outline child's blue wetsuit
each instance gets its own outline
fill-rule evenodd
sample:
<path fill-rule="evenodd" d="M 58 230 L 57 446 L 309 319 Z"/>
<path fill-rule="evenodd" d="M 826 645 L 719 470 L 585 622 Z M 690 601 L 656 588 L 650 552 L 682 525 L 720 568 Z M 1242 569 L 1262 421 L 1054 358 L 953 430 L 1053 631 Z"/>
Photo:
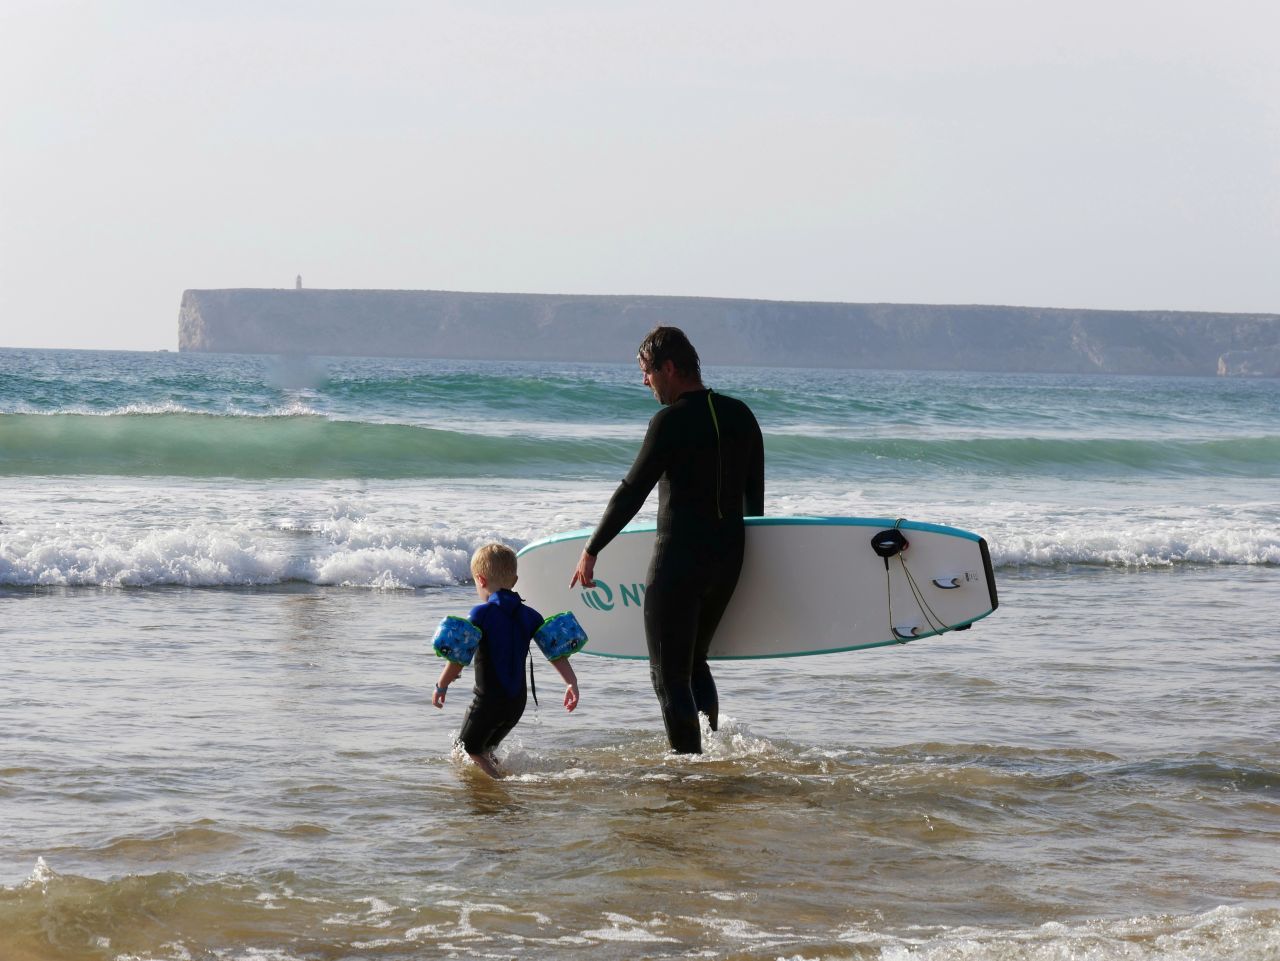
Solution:
<path fill-rule="evenodd" d="M 460 738 L 469 754 L 486 754 L 492 751 L 518 723 L 526 706 L 526 689 L 523 666 L 529 652 L 530 641 L 543 622 L 541 615 L 523 602 L 516 592 L 504 589 L 491 594 L 486 602 L 475 606 L 469 614 L 469 620 L 483 632 L 472 664 L 475 679 L 473 700 L 463 720 Z"/>

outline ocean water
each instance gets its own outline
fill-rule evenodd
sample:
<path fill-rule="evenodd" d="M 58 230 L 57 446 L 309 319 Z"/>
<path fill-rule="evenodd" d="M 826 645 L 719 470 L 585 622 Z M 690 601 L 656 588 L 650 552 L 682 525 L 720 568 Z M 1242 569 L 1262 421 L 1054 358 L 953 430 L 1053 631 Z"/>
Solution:
<path fill-rule="evenodd" d="M 1280 959 L 1280 381 L 707 368 L 707 383 L 750 402 L 766 434 L 768 513 L 905 517 L 975 530 L 990 542 L 1002 607 L 971 630 L 886 649 L 715 667 L 726 717 L 699 759 L 668 755 L 644 664 L 580 656 L 581 708 L 560 710 L 552 670 L 538 669 L 540 698 L 499 754 L 511 777 L 492 783 L 452 748 L 467 698 L 465 683 L 439 712 L 428 698 L 439 664 L 427 647 L 437 619 L 469 608 L 468 555 L 483 541 L 526 542 L 595 522 L 656 409 L 634 366 L 0 350 L 0 959 L 151 959 L 668 958 L 1054 961 Z"/>

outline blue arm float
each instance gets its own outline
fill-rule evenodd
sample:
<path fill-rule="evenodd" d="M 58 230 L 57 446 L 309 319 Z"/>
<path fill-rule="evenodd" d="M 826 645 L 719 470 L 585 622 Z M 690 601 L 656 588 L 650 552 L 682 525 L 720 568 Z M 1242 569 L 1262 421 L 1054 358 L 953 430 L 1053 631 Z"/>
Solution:
<path fill-rule="evenodd" d="M 562 612 L 546 619 L 534 635 L 534 640 L 548 660 L 553 661 L 559 660 L 577 653 L 585 647 L 589 638 L 572 612 Z"/>
<path fill-rule="evenodd" d="M 433 646 L 436 655 L 464 667 L 471 663 L 482 635 L 481 630 L 465 618 L 450 615 L 443 618 L 434 635 Z"/>

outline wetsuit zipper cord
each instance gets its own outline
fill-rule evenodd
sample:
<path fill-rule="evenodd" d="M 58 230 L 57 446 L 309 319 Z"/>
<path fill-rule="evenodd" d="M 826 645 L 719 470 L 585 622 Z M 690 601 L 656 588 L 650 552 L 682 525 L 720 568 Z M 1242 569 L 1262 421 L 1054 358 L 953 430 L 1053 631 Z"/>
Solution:
<path fill-rule="evenodd" d="M 716 487 L 716 505 L 717 519 L 722 520 L 723 516 L 721 508 L 722 484 L 722 465 L 721 436 L 716 413 L 711 398 L 712 391 L 708 388 L 707 401 L 717 439 L 717 464 Z"/>

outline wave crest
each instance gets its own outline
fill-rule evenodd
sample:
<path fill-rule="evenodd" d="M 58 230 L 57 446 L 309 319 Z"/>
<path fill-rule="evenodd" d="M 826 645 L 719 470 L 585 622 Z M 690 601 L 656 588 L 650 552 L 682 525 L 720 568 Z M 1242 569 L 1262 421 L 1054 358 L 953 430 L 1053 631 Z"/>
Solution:
<path fill-rule="evenodd" d="M 410 424 L 331 419 L 302 404 L 265 414 L 212 414 L 165 406 L 118 409 L 109 413 L 0 414 L 0 475 L 91 475 L 265 478 L 351 478 L 550 477 L 613 476 L 631 464 L 637 445 L 633 431 L 598 421 L 540 416 L 536 424 L 507 425 L 490 410 L 476 410 L 473 420 L 484 432 Z M 779 432 L 765 427 L 766 451 L 770 474 L 816 476 L 1025 476 L 1164 477 L 1177 476 L 1271 478 L 1280 473 L 1280 436 L 1180 439 L 1022 437 L 910 438 Z"/>
<path fill-rule="evenodd" d="M 338 421 L 303 413 L 266 416 L 231 416 L 191 413 L 0 415 L 0 474 L 12 476 L 41 475 L 91 475 L 268 478 L 439 478 L 536 475 L 553 477 L 580 476 L 583 463 L 624 467 L 634 454 L 634 443 L 600 439 L 542 438 L 477 434 L 410 425 Z"/>

